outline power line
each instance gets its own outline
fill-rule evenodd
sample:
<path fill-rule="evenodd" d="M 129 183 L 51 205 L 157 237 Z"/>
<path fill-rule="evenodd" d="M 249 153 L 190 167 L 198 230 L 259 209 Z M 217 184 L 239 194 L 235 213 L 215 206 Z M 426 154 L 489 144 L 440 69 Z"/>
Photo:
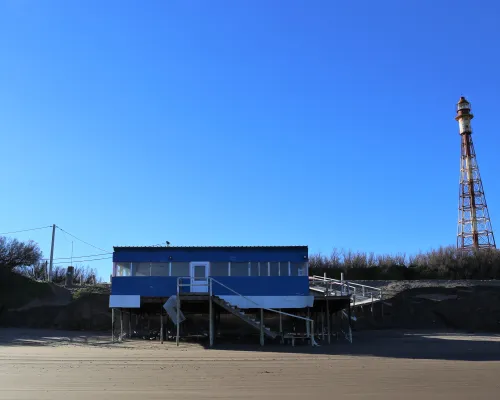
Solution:
<path fill-rule="evenodd" d="M 93 254 L 89 255 L 77 256 L 73 256 L 72 258 L 74 259 L 82 258 L 95 257 L 105 255 L 114 254 L 111 252 L 106 252 L 108 253 Z M 53 259 L 54 261 L 59 260 L 63 260 L 72 259 L 70 258 L 72 257 L 61 257 L 59 258 L 55 258 Z M 47 260 L 49 259 L 45 259 L 43 260 Z"/>
<path fill-rule="evenodd" d="M 5 235 L 9 234 L 25 232 L 30 231 L 39 230 L 53 227 L 49 225 L 50 226 L 47 226 L 35 228 L 28 229 L 16 231 L 1 233 L 0 234 L 1 235 Z"/>
<path fill-rule="evenodd" d="M 103 260 L 107 259 L 108 260 L 112 259 L 112 257 L 105 257 L 103 258 L 92 259 L 86 260 L 80 260 L 76 261 L 79 263 L 90 262 L 96 261 Z M 70 265 L 73 263 L 69 262 L 62 262 L 60 263 L 56 263 L 58 264 L 66 265 Z"/>
<path fill-rule="evenodd" d="M 107 252 L 107 250 L 105 250 L 96 246 L 93 245 L 79 238 L 64 230 L 58 226 L 56 226 L 58 229 L 65 233 L 82 242 L 83 243 L 87 244 L 87 245 L 104 252 Z"/>

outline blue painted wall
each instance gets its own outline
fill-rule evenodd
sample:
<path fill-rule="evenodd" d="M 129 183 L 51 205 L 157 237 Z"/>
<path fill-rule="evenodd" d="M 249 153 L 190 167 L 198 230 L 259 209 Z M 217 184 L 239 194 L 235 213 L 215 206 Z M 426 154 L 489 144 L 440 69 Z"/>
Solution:
<path fill-rule="evenodd" d="M 217 277 L 218 281 L 234 290 L 241 295 L 250 296 L 309 296 L 309 281 L 307 276 L 303 277 L 293 276 L 279 276 L 277 277 Z M 150 277 L 112 277 L 111 295 L 139 295 L 143 297 L 168 297 L 177 293 L 177 277 Z M 234 295 L 234 293 L 214 282 L 213 285 L 213 293 L 216 295 Z M 189 292 L 189 287 L 184 287 L 182 292 Z M 187 284 L 190 279 L 186 279 Z"/>
<path fill-rule="evenodd" d="M 308 246 L 302 246 L 288 247 L 285 246 L 281 247 L 199 247 L 195 248 L 183 247 L 114 247 L 113 262 L 165 262 L 174 261 L 185 262 L 198 261 L 221 262 L 271 262 L 288 261 L 296 263 L 307 261 L 308 255 Z"/>
<path fill-rule="evenodd" d="M 177 293 L 177 278 L 173 277 L 112 277 L 111 294 L 114 295 L 140 295 L 143 297 L 168 297 Z"/>
<path fill-rule="evenodd" d="M 256 277 L 217 277 L 216 280 L 221 283 L 234 290 L 238 293 L 245 296 L 309 296 L 309 278 L 306 276 L 286 276 Z M 213 281 L 213 292 L 217 295 L 234 295 L 234 293 Z"/>

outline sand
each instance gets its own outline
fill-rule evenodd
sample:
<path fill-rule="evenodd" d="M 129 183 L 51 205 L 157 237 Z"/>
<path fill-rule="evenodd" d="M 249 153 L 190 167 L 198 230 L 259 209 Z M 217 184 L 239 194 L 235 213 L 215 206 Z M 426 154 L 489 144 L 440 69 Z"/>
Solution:
<path fill-rule="evenodd" d="M 355 335 L 356 342 L 351 345 L 342 341 L 314 349 L 308 347 L 268 346 L 262 350 L 258 345 L 224 346 L 211 350 L 197 344 L 183 344 L 178 348 L 171 343 L 139 341 L 111 344 L 107 336 L 63 332 L 35 331 L 0 329 L 0 399 L 238 399 L 310 399 L 314 398 L 373 399 L 497 399 L 500 386 L 500 337 L 491 335 L 468 335 L 449 333 L 372 332 Z"/>

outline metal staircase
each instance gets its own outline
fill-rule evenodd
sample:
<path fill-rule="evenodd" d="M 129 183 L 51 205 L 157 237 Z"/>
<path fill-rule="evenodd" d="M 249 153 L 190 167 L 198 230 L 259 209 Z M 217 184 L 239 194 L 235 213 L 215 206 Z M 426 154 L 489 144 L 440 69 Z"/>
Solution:
<path fill-rule="evenodd" d="M 261 322 L 257 320 L 253 317 L 248 315 L 243 311 L 217 296 L 214 295 L 212 299 L 214 302 L 232 314 L 236 316 L 251 326 L 259 330 L 261 329 Z M 264 335 L 271 338 L 276 338 L 279 334 L 273 331 L 268 327 L 264 325 L 263 330 Z"/>
<path fill-rule="evenodd" d="M 275 338 L 279 336 L 283 338 L 288 336 L 282 332 L 278 333 L 263 325 L 263 315 L 264 311 L 294 318 L 305 322 L 307 331 L 307 338 L 312 346 L 317 346 L 314 336 L 314 320 L 308 317 L 304 317 L 292 314 L 279 310 L 263 307 L 249 298 L 237 292 L 231 288 L 212 277 L 207 277 L 202 283 L 193 283 L 190 277 L 177 277 L 177 295 L 175 298 L 175 306 L 170 308 L 176 315 L 172 320 L 177 322 L 176 344 L 179 346 L 180 331 L 180 324 L 183 320 L 183 316 L 181 310 L 181 287 L 189 287 L 196 294 L 196 286 L 203 286 L 205 291 L 208 285 L 209 313 L 210 326 L 209 331 L 210 347 L 212 347 L 214 342 L 214 337 L 213 310 L 212 303 L 215 303 L 253 327 L 260 330 L 261 336 L 261 345 L 264 345 L 264 336 Z M 255 319 L 244 312 L 234 305 L 223 299 L 214 293 L 214 285 L 227 290 L 254 305 L 256 309 L 260 309 L 261 317 L 261 322 Z"/>

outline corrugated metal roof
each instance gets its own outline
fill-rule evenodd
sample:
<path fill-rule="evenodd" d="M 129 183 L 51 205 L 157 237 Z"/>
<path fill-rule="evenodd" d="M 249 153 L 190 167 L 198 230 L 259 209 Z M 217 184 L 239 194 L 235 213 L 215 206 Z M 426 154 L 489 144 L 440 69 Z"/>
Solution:
<path fill-rule="evenodd" d="M 271 246 L 217 246 L 162 246 L 159 245 L 155 246 L 115 246 L 112 248 L 117 249 L 263 249 L 273 249 L 296 248 L 307 248 L 307 245 Z"/>

